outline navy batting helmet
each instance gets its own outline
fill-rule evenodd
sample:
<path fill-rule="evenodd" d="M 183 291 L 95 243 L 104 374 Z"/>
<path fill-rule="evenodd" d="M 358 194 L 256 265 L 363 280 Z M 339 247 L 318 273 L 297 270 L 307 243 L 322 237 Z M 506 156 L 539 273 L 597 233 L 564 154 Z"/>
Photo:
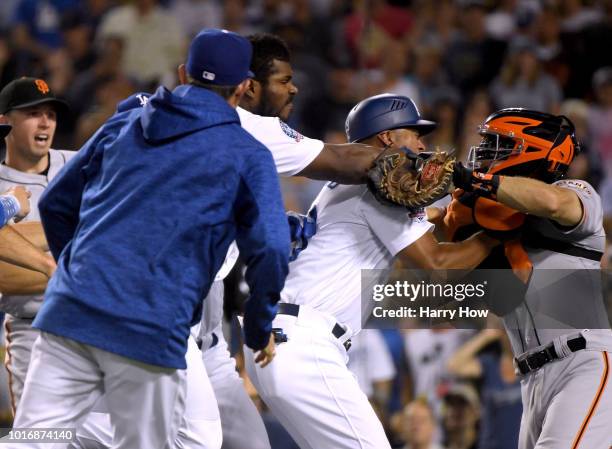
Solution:
<path fill-rule="evenodd" d="M 422 135 L 428 134 L 438 125 L 434 122 L 422 119 L 416 106 L 412 100 L 405 96 L 390 94 L 386 93 L 370 97 L 357 104 L 348 114 L 345 125 L 346 136 L 349 142 L 358 142 L 375 135 L 383 131 L 401 128 L 411 128 L 416 130 Z"/>

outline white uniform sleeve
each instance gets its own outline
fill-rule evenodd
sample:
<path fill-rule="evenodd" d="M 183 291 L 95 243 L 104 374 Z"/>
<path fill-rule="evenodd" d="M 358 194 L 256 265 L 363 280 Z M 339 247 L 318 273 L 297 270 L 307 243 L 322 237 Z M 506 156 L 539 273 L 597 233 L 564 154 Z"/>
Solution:
<path fill-rule="evenodd" d="M 585 181 L 568 179 L 555 182 L 554 185 L 574 191 L 578 196 L 582 204 L 583 210 L 583 216 L 581 222 L 571 229 L 562 230 L 563 234 L 581 236 L 595 234 L 601 229 L 603 221 L 603 211 L 601 199 L 599 195 L 591 185 Z"/>
<path fill-rule="evenodd" d="M 381 241 L 390 253 L 394 256 L 417 240 L 427 232 L 432 230 L 434 225 L 427 221 L 425 211 L 411 212 L 403 208 L 397 207 L 385 206 L 379 203 L 368 190 L 362 195 L 360 206 L 363 217 L 374 233 Z"/>
<path fill-rule="evenodd" d="M 319 154 L 322 150 L 324 145 L 322 141 L 306 137 L 294 130 L 277 117 L 267 117 L 256 115 L 238 107 L 237 111 L 241 121 L 242 127 L 271 151 L 278 173 L 282 176 L 292 176 L 300 172 L 310 164 Z"/>

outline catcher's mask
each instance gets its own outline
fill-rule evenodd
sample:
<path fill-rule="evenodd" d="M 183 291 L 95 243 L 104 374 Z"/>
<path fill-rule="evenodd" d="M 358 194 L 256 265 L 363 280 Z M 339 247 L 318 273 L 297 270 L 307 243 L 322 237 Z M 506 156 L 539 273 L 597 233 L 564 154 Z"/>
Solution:
<path fill-rule="evenodd" d="M 479 128 L 479 133 L 482 137 L 480 144 L 471 148 L 469 158 L 470 166 L 477 171 L 498 174 L 527 176 L 551 183 L 563 177 L 580 148 L 575 136 L 575 127 L 567 117 L 554 115 L 520 108 L 508 108 L 496 112 L 490 115 Z"/>
<path fill-rule="evenodd" d="M 353 143 L 361 141 L 384 131 L 401 128 L 408 128 L 415 129 L 421 135 L 428 134 L 436 128 L 437 124 L 431 121 L 423 120 L 415 104 L 409 97 L 386 93 L 367 98 L 359 103 L 351 110 L 346 119 L 345 128 L 348 141 Z"/>

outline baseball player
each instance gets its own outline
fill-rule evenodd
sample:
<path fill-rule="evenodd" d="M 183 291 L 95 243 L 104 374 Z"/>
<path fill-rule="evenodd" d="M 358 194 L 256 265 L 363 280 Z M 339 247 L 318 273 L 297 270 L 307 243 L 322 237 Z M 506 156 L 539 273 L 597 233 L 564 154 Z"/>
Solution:
<path fill-rule="evenodd" d="M 481 143 L 472 149 L 470 159 L 477 173 L 465 168 L 458 178 L 464 181 L 455 184 L 467 191 L 474 190 L 526 215 L 512 251 L 493 261 L 492 268 L 512 267 L 525 283 L 526 293 L 523 302 L 503 317 L 516 359 L 516 365 L 521 377 L 523 412 L 519 442 L 519 449 L 578 448 L 582 449 L 609 448 L 612 443 L 612 403 L 611 372 L 612 330 L 603 305 L 599 269 L 605 243 L 605 235 L 602 226 L 602 204 L 599 196 L 592 186 L 581 180 L 563 179 L 579 148 L 572 123 L 565 117 L 522 109 L 504 109 L 491 114 L 480 127 Z"/>
<path fill-rule="evenodd" d="M 12 127 L 12 131 L 5 137 L 6 147 L 6 159 L 0 167 L 0 191 L 18 186 L 27 187 L 30 193 L 31 210 L 23 222 L 41 222 L 37 205 L 40 197 L 50 181 L 74 154 L 74 152 L 50 149 L 55 131 L 57 114 L 66 110 L 66 104 L 55 97 L 44 80 L 32 78 L 20 78 L 6 85 L 0 93 L 0 112 L 3 121 Z M 9 373 L 9 385 L 14 412 L 21 396 L 30 358 L 31 348 L 38 332 L 31 327 L 32 321 L 40 306 L 43 294 L 25 296 L 4 294 L 0 300 L 0 310 L 6 313 L 5 323 L 7 346 L 7 355 L 6 366 Z M 44 251 L 30 248 L 31 255 L 41 260 L 49 260 Z M 42 226 L 37 233 L 43 238 Z"/>
<path fill-rule="evenodd" d="M 0 272 L 0 284 L 4 287 L 0 289 L 0 294 L 7 291 L 7 279 L 12 279 L 15 273 L 7 274 L 6 269 L 14 265 L 36 271 L 50 276 L 55 267 L 55 262 L 49 257 L 37 250 L 31 243 L 12 227 L 4 227 L 12 219 L 19 221 L 26 217 L 30 211 L 30 192 L 20 184 L 9 189 L 0 195 L 0 242 L 0 258 L 4 263 Z M 12 129 L 11 125 L 0 123 L 0 138 L 4 139 Z M 21 292 L 29 287 L 20 278 L 18 288 Z"/>
<path fill-rule="evenodd" d="M 190 324 L 200 321 L 200 299 L 207 292 L 232 240 L 236 239 L 246 261 L 252 299 L 247 302 L 245 317 L 245 337 L 247 344 L 260 351 L 258 358 L 264 366 L 275 356 L 270 330 L 278 296 L 288 269 L 288 229 L 272 159 L 266 148 L 241 129 L 235 107 L 246 88 L 252 50 L 248 40 L 225 30 L 204 30 L 192 40 L 187 65 L 180 68 L 188 83 L 171 92 L 161 87 L 142 110 L 117 114 L 102 127 L 52 183 L 41 200 L 40 209 L 50 249 L 60 261 L 34 325 L 43 331 L 35 344 L 30 371 L 15 421 L 15 427 L 69 427 L 80 420 L 103 393 L 114 431 L 113 448 L 173 447 L 184 408 L 186 354 Z M 66 322 L 69 316 L 82 317 L 76 325 Z"/>
<path fill-rule="evenodd" d="M 322 178 L 351 183 L 363 183 L 367 170 L 380 150 L 360 143 L 340 145 L 330 144 L 304 136 L 292 129 L 284 122 L 290 114 L 292 98 L 297 94 L 297 88 L 293 85 L 289 51 L 285 43 L 276 36 L 264 34 L 252 36 L 253 56 L 251 68 L 255 76 L 237 110 L 243 128 L 269 148 L 274 159 L 278 173 L 282 176 L 302 175 L 313 178 Z M 223 280 L 231 270 L 238 256 L 237 248 L 232 246 L 204 303 L 201 326 L 194 327 L 192 333 L 198 337 L 206 370 L 212 384 L 219 407 L 223 429 L 223 449 L 269 449 L 270 445 L 263 422 L 257 410 L 244 389 L 241 378 L 237 374 L 235 361 L 230 356 L 222 331 Z M 125 100 L 118 107 L 119 111 L 142 107 L 148 100 L 149 94 L 138 93 Z M 99 431 L 96 437 L 103 447 L 109 447 L 113 434 L 109 431 L 102 435 Z M 201 447 L 191 440 L 189 447 Z M 179 432 L 179 441 L 184 433 L 182 428 Z M 188 360 L 192 356 L 188 347 Z M 209 447 L 202 440 L 203 447 Z M 187 403 L 191 401 L 188 394 Z"/>
<path fill-rule="evenodd" d="M 425 212 L 410 213 L 403 209 L 380 205 L 365 186 L 352 186 L 329 183 L 320 193 L 310 209 L 317 209 L 317 233 L 311 240 L 308 247 L 292 265 L 281 298 L 278 314 L 273 323 L 283 342 L 277 346 L 277 357 L 266 372 L 255 365 L 252 351 L 245 349 L 246 366 L 252 381 L 265 402 L 302 449 L 390 448 L 382 426 L 364 393 L 347 367 L 347 341 L 361 329 L 361 269 L 390 268 L 396 256 L 403 264 L 417 265 L 425 269 L 476 267 L 498 242 L 482 234 L 457 245 L 437 243 L 431 232 L 433 226 L 425 218 Z M 347 136 L 350 142 L 365 142 L 381 149 L 391 145 L 408 147 L 418 151 L 425 150 L 421 137 L 434 129 L 436 124 L 421 118 L 413 102 L 407 97 L 384 94 L 363 100 L 350 111 L 346 124 Z"/>

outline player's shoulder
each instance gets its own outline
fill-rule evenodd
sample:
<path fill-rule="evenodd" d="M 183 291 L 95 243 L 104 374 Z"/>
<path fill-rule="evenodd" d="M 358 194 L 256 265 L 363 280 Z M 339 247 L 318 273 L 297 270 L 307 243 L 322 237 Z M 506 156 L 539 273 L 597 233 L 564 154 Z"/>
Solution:
<path fill-rule="evenodd" d="M 595 189 L 591 184 L 584 180 L 578 179 L 560 179 L 552 184 L 559 187 L 567 188 L 573 190 L 584 192 L 588 195 L 598 195 Z"/>
<path fill-rule="evenodd" d="M 52 167 L 56 166 L 59 167 L 65 165 L 71 158 L 75 156 L 77 152 L 70 150 L 50 149 L 49 154 L 50 166 Z"/>
<path fill-rule="evenodd" d="M 294 129 L 278 117 L 266 116 L 257 115 L 238 106 L 236 110 L 239 116 L 242 127 L 251 134 L 263 142 L 267 142 L 271 139 L 275 141 L 280 140 L 296 144 L 305 141 L 312 141 Z"/>

